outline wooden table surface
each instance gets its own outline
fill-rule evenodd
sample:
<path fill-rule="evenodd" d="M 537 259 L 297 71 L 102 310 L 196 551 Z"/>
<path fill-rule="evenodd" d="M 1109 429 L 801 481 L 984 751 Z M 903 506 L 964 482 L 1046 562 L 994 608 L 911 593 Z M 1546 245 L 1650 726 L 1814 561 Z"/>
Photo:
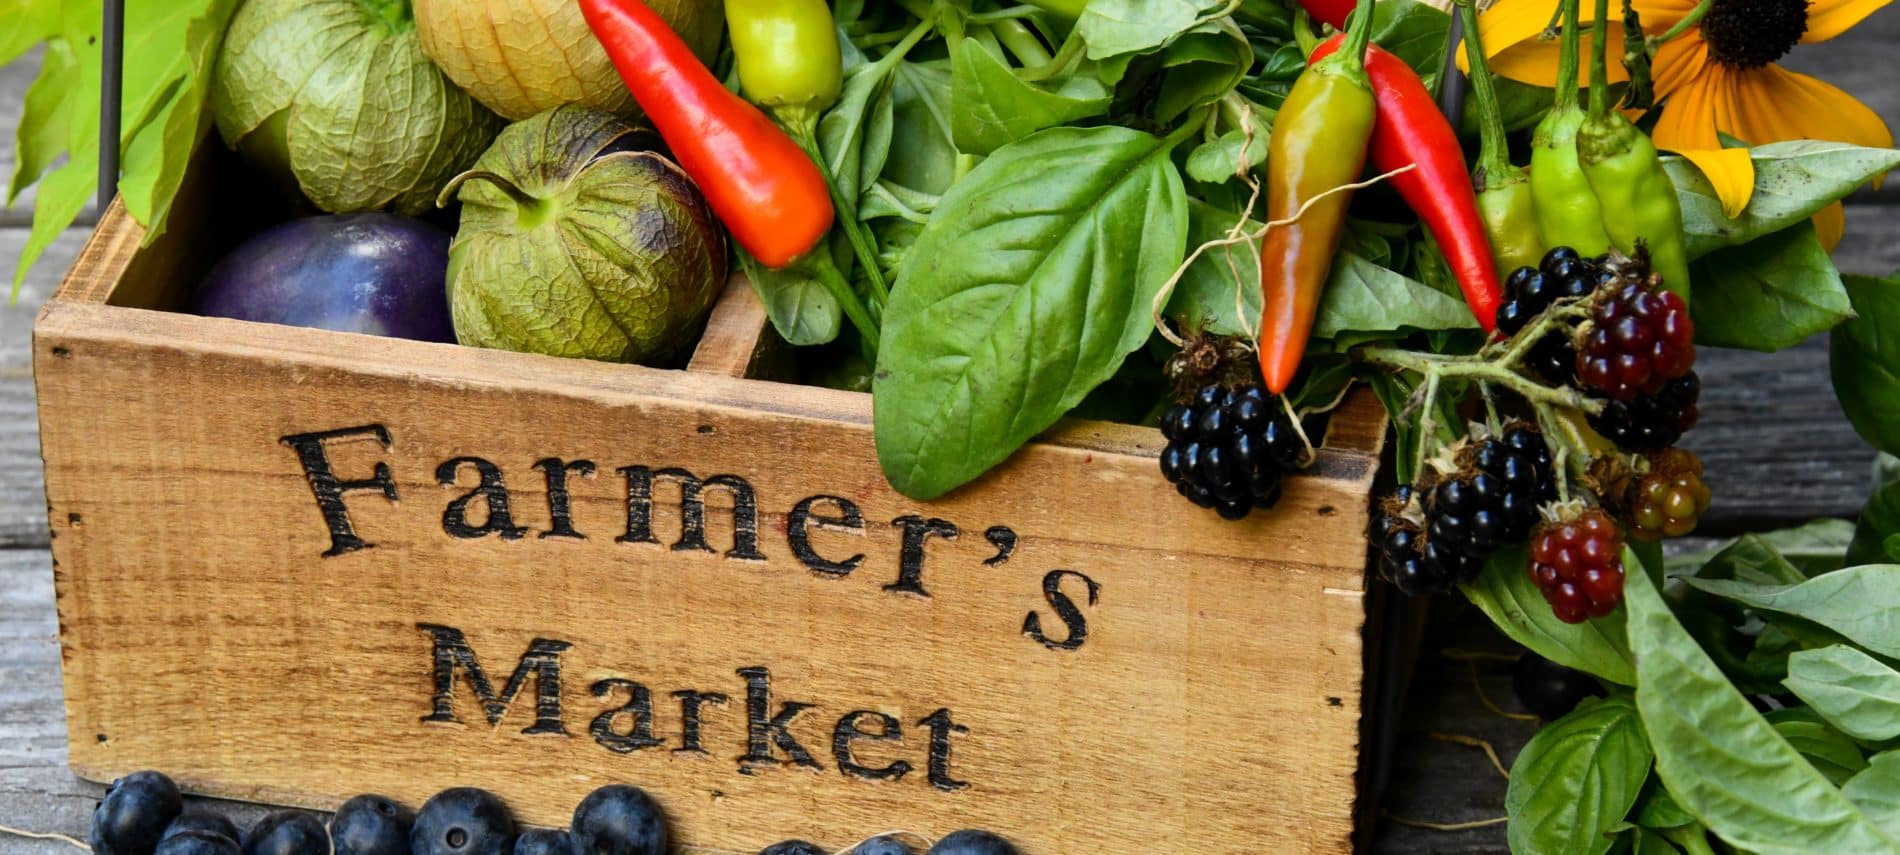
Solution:
<path fill-rule="evenodd" d="M 66 766 L 59 654 L 30 364 L 30 327 L 39 305 L 49 296 L 85 239 L 89 216 L 58 238 L 13 305 L 0 307 L 0 825 L 83 837 L 101 787 L 75 779 Z M 1826 338 L 1820 337 L 1777 355 L 1703 349 L 1698 366 L 1703 376 L 1702 421 L 1685 443 L 1704 458 L 1717 499 L 1702 532 L 1713 535 L 1794 524 L 1819 516 L 1852 517 L 1871 488 L 1874 453 L 1847 425 L 1828 384 Z M 1473 853 L 1506 851 L 1501 823 L 1459 831 L 1424 830 L 1399 819 L 1457 825 L 1502 817 L 1505 782 L 1480 749 L 1449 740 L 1475 737 L 1493 744 L 1507 767 L 1536 726 L 1489 711 L 1479 691 L 1505 711 L 1519 711 L 1510 689 L 1508 660 L 1464 657 L 1463 652 L 1513 653 L 1513 646 L 1462 601 L 1442 598 L 1435 602 L 1401 718 L 1399 745 L 1372 850 L 1382 853 Z M 1827 46 L 1801 46 L 1784 64 L 1847 88 L 1900 129 L 1900 67 L 1891 46 L 1900 40 L 1900 6 L 1884 10 Z M 1836 261 L 1847 272 L 1884 275 L 1900 269 L 1900 183 L 1854 196 Z M 0 70 L 0 174 L 10 174 L 12 129 L 38 60 L 31 55 Z M 30 223 L 31 194 L 0 216 L 0 274 L 10 276 Z M 71 852 L 66 844 L 0 835 L 0 855 Z M 256 805 L 218 804 L 242 825 L 263 813 Z"/>

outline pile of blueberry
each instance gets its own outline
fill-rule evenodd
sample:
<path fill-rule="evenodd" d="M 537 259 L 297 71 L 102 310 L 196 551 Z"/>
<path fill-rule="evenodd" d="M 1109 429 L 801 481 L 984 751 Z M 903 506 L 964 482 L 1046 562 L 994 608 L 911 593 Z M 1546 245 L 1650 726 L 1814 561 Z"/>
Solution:
<path fill-rule="evenodd" d="M 180 791 L 166 775 L 143 770 L 115 781 L 94 811 L 89 844 L 96 855 L 511 855 L 661 855 L 669 850 L 666 822 L 659 805 L 640 788 L 613 784 L 593 791 L 575 808 L 570 829 L 519 828 L 502 800 L 482 789 L 462 787 L 441 791 L 414 811 L 379 795 L 359 795 L 342 804 L 326 827 L 311 813 L 289 810 L 268 814 L 243 833 L 228 818 L 205 812 L 184 812 Z M 954 832 L 933 844 L 924 855 L 1021 855 L 1016 847 L 1001 836 L 980 829 Z M 852 855 L 919 855 L 899 837 L 887 835 L 865 840 L 847 851 Z M 832 855 L 833 851 L 801 839 L 768 845 L 759 855 Z"/>

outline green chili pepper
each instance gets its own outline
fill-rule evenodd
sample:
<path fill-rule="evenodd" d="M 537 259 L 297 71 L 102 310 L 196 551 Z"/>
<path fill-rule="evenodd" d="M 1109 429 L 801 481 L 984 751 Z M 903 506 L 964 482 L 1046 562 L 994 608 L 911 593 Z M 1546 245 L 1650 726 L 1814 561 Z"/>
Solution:
<path fill-rule="evenodd" d="M 1500 275 L 1505 275 L 1520 267 L 1538 265 L 1544 250 L 1537 223 L 1530 180 L 1524 170 L 1510 162 L 1499 103 L 1480 38 L 1474 0 L 1459 0 L 1473 93 L 1480 119 L 1481 144 L 1477 165 L 1473 175 L 1477 204 Z"/>
<path fill-rule="evenodd" d="M 1605 216 L 1602 223 L 1615 247 L 1632 254 L 1640 242 L 1647 246 L 1652 271 L 1661 275 L 1663 287 L 1688 301 L 1690 284 L 1681 213 L 1675 188 L 1652 141 L 1619 112 L 1609 108 L 1606 74 L 1607 0 L 1597 0 L 1593 36 L 1597 49 L 1593 57 L 1589 115 L 1577 133 L 1577 149 L 1585 176 Z"/>
<path fill-rule="evenodd" d="M 773 112 L 788 128 L 814 127 L 820 115 L 837 101 L 842 88 L 842 66 L 837 30 L 829 7 L 824 0 L 726 0 L 725 10 L 742 90 L 749 100 Z"/>
<path fill-rule="evenodd" d="M 1530 181 L 1539 232 L 1545 249 L 1568 245 L 1586 257 L 1606 252 L 1610 246 L 1599 205 L 1581 168 L 1576 142 L 1577 133 L 1586 116 L 1578 101 L 1579 0 L 1563 0 L 1562 43 L 1555 100 L 1551 111 L 1533 132 Z"/>

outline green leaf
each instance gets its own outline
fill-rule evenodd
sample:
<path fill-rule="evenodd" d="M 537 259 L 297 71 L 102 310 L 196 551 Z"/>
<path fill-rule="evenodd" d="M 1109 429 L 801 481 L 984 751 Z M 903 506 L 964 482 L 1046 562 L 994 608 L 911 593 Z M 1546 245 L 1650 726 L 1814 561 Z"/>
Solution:
<path fill-rule="evenodd" d="M 1629 574 L 1625 587 L 1630 645 L 1636 654 L 1636 703 L 1653 749 L 1659 776 L 1680 804 L 1731 845 L 1763 853 L 1828 853 L 1896 851 L 1900 842 L 1876 826 L 1816 770 L 1741 695 L 1676 620 L 1647 574 Z"/>
<path fill-rule="evenodd" d="M 9 64 L 36 44 L 50 39 L 59 33 L 61 24 L 60 5 L 56 0 L 0 0 L 0 65 Z"/>
<path fill-rule="evenodd" d="M 46 43 L 38 75 L 26 92 L 20 123 L 16 130 L 15 159 L 7 187 L 6 206 L 11 207 L 24 189 L 38 180 L 67 149 L 73 115 L 74 91 L 71 81 L 78 73 L 76 56 L 64 39 L 53 39 Z"/>
<path fill-rule="evenodd" d="M 1607 832 L 1628 813 L 1650 771 L 1651 753 L 1633 702 L 1622 697 L 1601 700 L 1589 699 L 1568 714 L 1540 730 L 1522 750 L 1512 766 L 1505 804 L 1510 820 L 1507 833 L 1512 851 L 1600 855 L 1609 849 L 1615 838 Z"/>
<path fill-rule="evenodd" d="M 802 346 L 825 344 L 837 338 L 844 315 L 841 306 L 815 273 L 804 269 L 805 261 L 801 260 L 778 270 L 767 268 L 742 249 L 735 246 L 734 253 L 779 335 L 791 344 Z"/>
<path fill-rule="evenodd" d="M 1253 241 L 1235 245 L 1208 248 L 1184 272 L 1170 297 L 1165 313 L 1179 322 L 1184 329 L 1209 331 L 1221 335 L 1245 335 L 1247 330 L 1257 327 L 1262 304 L 1260 288 L 1258 255 Z M 1188 249 L 1224 238 L 1238 215 L 1194 198 L 1188 201 Z M 1245 226 L 1249 232 L 1258 229 L 1261 224 L 1249 218 Z"/>
<path fill-rule="evenodd" d="M 1349 253 L 1336 255 L 1321 301 L 1313 333 L 1314 338 L 1329 339 L 1346 332 L 1385 332 L 1406 329 L 1430 330 L 1475 329 L 1477 325 L 1470 310 L 1461 298 L 1448 295 L 1423 283 Z"/>
<path fill-rule="evenodd" d="M 1900 657 L 1900 564 L 1878 564 L 1849 568 L 1819 576 L 1797 585 L 1769 585 L 1727 580 L 1690 578 L 1682 580 L 1695 588 L 1756 609 L 1788 615 L 1810 621 L 1834 631 L 1871 652 L 1892 658 Z"/>
<path fill-rule="evenodd" d="M 1647 784 L 1636 815 L 1637 824 L 1650 829 L 1666 829 L 1686 826 L 1696 823 L 1695 818 L 1680 806 L 1661 783 L 1660 779 L 1652 778 Z"/>
<path fill-rule="evenodd" d="M 1896 536 L 1900 536 L 1900 482 L 1886 484 L 1877 490 L 1863 507 L 1859 518 L 1853 529 L 1852 539 L 1846 551 L 1845 564 L 1852 565 L 1900 562 L 1900 543 L 1895 542 Z"/>
<path fill-rule="evenodd" d="M 1451 18 L 1445 11 L 1417 0 L 1381 0 L 1375 9 L 1371 38 L 1383 48 L 1399 57 L 1428 81 L 1434 77 L 1442 63 L 1443 53 Z"/>
<path fill-rule="evenodd" d="M 1212 103 L 1234 89 L 1252 65 L 1254 56 L 1250 43 L 1231 18 L 1223 18 L 1197 26 L 1172 41 L 1160 53 L 1160 64 L 1163 74 L 1154 109 L 1154 118 L 1161 122 L 1171 122 L 1191 108 Z"/>
<path fill-rule="evenodd" d="M 1749 151 L 1755 167 L 1755 184 L 1750 201 L 1738 218 L 1728 218 L 1708 179 L 1690 162 L 1680 157 L 1665 158 L 1665 167 L 1676 187 L 1682 211 L 1687 253 L 1692 260 L 1724 247 L 1743 244 L 1802 222 L 1824 207 L 1900 165 L 1900 151 L 1813 140 L 1795 140 L 1759 146 Z M 1696 279 L 1697 299 L 1702 299 L 1702 279 Z"/>
<path fill-rule="evenodd" d="M 1108 107 L 1111 90 L 1091 73 L 1083 72 L 1061 76 L 1047 84 L 1027 82 L 979 40 L 965 39 L 954 55 L 951 109 L 953 139 L 958 149 L 968 153 L 986 155 L 1003 146 L 1026 137 L 1034 132 L 1102 113 Z"/>
<path fill-rule="evenodd" d="M 1856 317 L 1839 326 L 1830 337 L 1830 372 L 1838 400 L 1857 432 L 1877 449 L 1900 455 L 1900 276 L 1879 279 L 1848 275 L 1843 281 Z"/>
<path fill-rule="evenodd" d="M 1242 145 L 1246 146 L 1246 165 L 1249 171 L 1256 170 L 1265 163 L 1269 149 L 1272 114 L 1255 109 L 1256 124 L 1251 140 L 1242 129 L 1229 130 L 1212 140 L 1202 143 L 1191 150 L 1186 166 L 1187 175 L 1200 183 L 1218 184 L 1238 177 Z"/>
<path fill-rule="evenodd" d="M 953 75 L 950 60 L 946 58 L 927 62 L 900 62 L 894 73 L 893 96 L 894 121 L 889 155 L 882 176 L 900 185 L 928 194 L 942 194 L 956 178 L 959 153 L 952 139 L 952 107 Z"/>
<path fill-rule="evenodd" d="M 1580 624 L 1568 624 L 1558 620 L 1526 571 L 1527 547 L 1520 545 L 1499 550 L 1489 561 L 1477 580 L 1462 589 L 1467 598 L 1481 609 L 1507 635 L 1545 658 L 1623 686 L 1636 685 L 1636 676 L 1625 634 L 1625 611 L 1619 610 L 1607 617 L 1588 620 Z"/>
<path fill-rule="evenodd" d="M 1216 5 L 1206 0 L 1091 0 L 1077 21 L 1076 30 L 1087 45 L 1086 57 L 1097 60 L 1122 54 L 1150 51 L 1163 45 L 1180 33 L 1196 25 L 1202 16 Z"/>
<path fill-rule="evenodd" d="M 1781 736 L 1833 785 L 1840 786 L 1867 766 L 1860 746 L 1805 708 L 1792 708 L 1770 712 L 1764 716 Z"/>
<path fill-rule="evenodd" d="M 917 499 L 935 498 L 985 472 L 1066 413 L 1150 336 L 1152 299 L 1183 258 L 1188 224 L 1186 192 L 1162 139 L 1123 127 L 1053 128 L 998 150 L 947 192 L 905 260 L 884 317 L 874 400 L 875 435 L 882 468 L 896 490 Z"/>
<path fill-rule="evenodd" d="M 1829 254 L 1818 242 L 1812 224 L 1804 221 L 1786 229 L 1759 238 L 1748 243 L 1709 254 L 1691 264 L 1695 298 L 1691 308 L 1697 344 L 1771 352 L 1795 345 L 1814 333 L 1826 331 L 1854 313 L 1841 277 Z"/>
<path fill-rule="evenodd" d="M 1841 792 L 1891 837 L 1900 838 L 1900 751 L 1888 751 L 1871 757 L 1867 768 L 1846 783 Z"/>
<path fill-rule="evenodd" d="M 1855 536 L 1855 525 L 1844 520 L 1827 518 L 1814 520 L 1799 526 L 1750 535 L 1794 566 L 1806 578 L 1844 567 L 1843 555 L 1848 553 L 1849 543 Z M 1739 542 L 1739 538 L 1702 550 L 1675 554 L 1667 558 L 1668 576 L 1691 575 L 1722 551 Z M 1847 561 L 1848 564 L 1874 563 L 1870 561 Z"/>
<path fill-rule="evenodd" d="M 1789 676 L 1784 682 L 1787 687 L 1841 732 L 1860 740 L 1879 741 L 1900 737 L 1900 672 L 1856 649 L 1845 645 L 1835 645 L 1815 650 L 1796 651 L 1789 657 Z"/>
<path fill-rule="evenodd" d="M 859 65 L 846 74 L 838 103 L 821 118 L 818 129 L 818 144 L 827 168 L 843 199 L 854 203 L 876 182 L 883 169 L 890 151 L 894 131 L 893 82 L 894 67 L 880 63 Z M 851 216 L 857 212 L 841 212 L 839 216 Z"/>
<path fill-rule="evenodd" d="M 1777 585 L 1793 585 L 1805 581 L 1807 577 L 1781 555 L 1779 551 L 1760 535 L 1748 534 L 1737 539 L 1718 553 L 1692 575 L 1705 579 L 1732 579 L 1756 584 Z"/>

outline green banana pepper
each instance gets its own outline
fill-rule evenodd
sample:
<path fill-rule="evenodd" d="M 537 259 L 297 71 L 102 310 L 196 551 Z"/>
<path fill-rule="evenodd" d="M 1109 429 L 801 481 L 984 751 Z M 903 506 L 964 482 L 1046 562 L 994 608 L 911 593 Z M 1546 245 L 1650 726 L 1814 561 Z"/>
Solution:
<path fill-rule="evenodd" d="M 787 127 L 814 127 L 821 114 L 837 102 L 842 88 L 842 61 L 836 26 L 826 0 L 725 0 L 725 10 L 741 87 L 747 99 L 773 112 Z"/>
<path fill-rule="evenodd" d="M 1540 237 L 1545 249 L 1568 245 L 1587 258 L 1609 250 L 1611 242 L 1603 224 L 1602 211 L 1581 168 L 1576 141 L 1578 132 L 1586 116 L 1577 99 L 1580 31 L 1578 0 L 1563 0 L 1562 46 L 1554 106 L 1533 132 L 1530 182 Z"/>
<path fill-rule="evenodd" d="M 1459 0 L 1459 14 L 1462 18 L 1473 93 L 1478 112 L 1481 142 L 1477 165 L 1473 175 L 1477 204 L 1500 276 L 1521 267 L 1538 265 L 1543 253 L 1530 180 L 1523 169 L 1509 161 L 1500 107 L 1480 38 L 1474 0 Z"/>
<path fill-rule="evenodd" d="M 1662 277 L 1662 286 L 1688 301 L 1690 286 L 1681 212 L 1675 188 L 1651 139 L 1620 113 L 1609 108 L 1604 50 L 1607 34 L 1607 0 L 1596 0 L 1596 18 L 1593 34 L 1599 49 L 1593 57 L 1589 115 L 1578 131 L 1577 146 L 1582 170 L 1602 210 L 1612 214 L 1601 221 L 1614 246 L 1627 253 L 1635 253 L 1639 242 L 1647 247 L 1651 270 Z"/>

